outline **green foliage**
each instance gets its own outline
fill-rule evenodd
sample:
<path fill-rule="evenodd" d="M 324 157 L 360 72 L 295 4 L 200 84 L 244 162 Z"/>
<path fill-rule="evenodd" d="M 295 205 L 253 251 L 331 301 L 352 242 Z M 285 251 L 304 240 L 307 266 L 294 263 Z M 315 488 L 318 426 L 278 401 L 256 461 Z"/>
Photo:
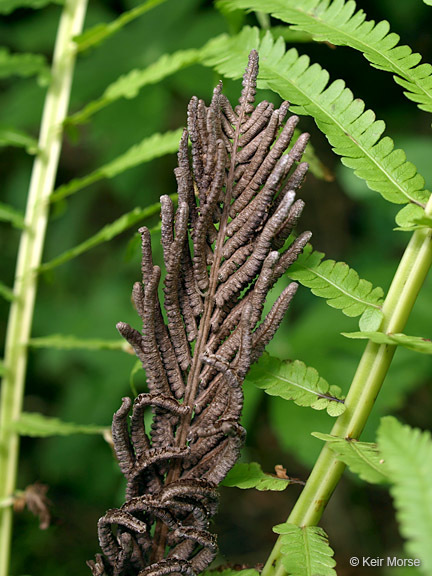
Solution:
<path fill-rule="evenodd" d="M 351 1 L 337 0 L 330 2 L 326 0 L 305 0 L 300 3 L 296 0 L 221 0 L 225 6 L 232 9 L 241 8 L 266 12 L 279 19 L 293 25 L 293 29 L 303 31 L 312 35 L 315 40 L 341 46 L 348 46 L 363 53 L 374 67 L 394 74 L 394 79 L 407 90 L 406 96 L 418 104 L 421 109 L 432 113 L 432 66 L 428 64 L 419 64 L 422 55 L 412 52 L 411 47 L 398 45 L 400 37 L 396 34 L 389 32 L 390 26 L 387 21 L 376 22 L 366 19 L 366 15 L 362 9 L 355 12 L 355 3 Z"/>
<path fill-rule="evenodd" d="M 23 229 L 25 225 L 24 219 L 24 215 L 13 207 L 4 203 L 0 203 L 0 221 L 7 222 L 11 223 L 15 228 L 19 229 Z"/>
<path fill-rule="evenodd" d="M 430 124 L 417 108 L 431 107 L 430 68 L 415 61 L 419 48 L 427 53 L 428 11 L 422 3 L 388 2 L 370 4 L 368 19 L 350 1 L 251 0 L 246 8 L 262 10 L 257 20 L 268 32 L 246 29 L 237 35 L 248 16 L 242 11 L 227 13 L 227 5 L 246 5 L 246 0 L 222 2 L 224 17 L 198 0 L 106 3 L 99 0 L 89 3 L 88 30 L 78 38 L 80 52 L 109 39 L 102 47 L 78 58 L 69 124 L 87 123 L 79 133 L 72 128 L 66 135 L 57 180 L 60 192 L 72 184 L 71 193 L 108 177 L 103 170 L 141 137 L 184 124 L 187 101 L 194 94 L 207 100 L 221 74 L 233 79 L 241 77 L 250 47 L 260 48 L 260 88 L 273 89 L 292 102 L 292 111 L 313 116 L 344 163 L 374 190 L 396 203 L 408 203 L 395 218 L 398 226 L 406 232 L 432 226 L 423 209 L 429 195 L 417 170 L 382 132 L 385 126 L 338 80 L 330 84 L 327 72 L 296 52 L 288 50 L 279 36 L 329 63 L 334 78 L 346 78 L 355 90 L 385 121 L 397 147 L 405 150 L 429 184 L 432 174 L 428 163 L 430 140 L 418 133 Z M 110 250 L 96 250 L 40 279 L 29 362 L 27 409 L 58 415 L 62 421 L 106 423 L 122 395 L 146 390 L 140 362 L 114 351 L 127 349 L 116 337 L 115 322 L 134 318 L 126 295 L 136 277 L 139 236 L 126 252 L 118 224 L 154 205 L 160 195 L 174 193 L 173 157 L 163 159 L 164 151 L 152 155 L 158 144 L 150 141 L 148 163 L 133 171 L 126 168 L 140 165 L 140 158 L 119 167 L 120 177 L 106 181 L 93 192 L 53 206 L 44 254 L 46 270 L 110 239 Z M 95 525 L 102 511 L 122 497 L 109 446 L 94 448 L 100 438 L 69 437 L 37 441 L 21 455 L 19 483 L 40 477 L 54 488 L 52 499 L 65 527 L 64 536 L 40 533 L 19 515 L 16 519 L 18 535 L 11 573 L 22 574 L 34 565 L 34 576 L 65 576 L 78 572 L 95 550 Z M 299 126 L 310 131 L 315 154 L 309 144 L 305 157 L 311 173 L 327 182 L 308 177 L 303 189 L 315 245 L 335 259 L 349 262 L 348 278 L 357 269 L 376 286 L 386 287 L 407 236 L 389 233 L 395 213 L 373 193 L 354 195 L 351 182 L 343 186 L 346 197 L 330 182 L 339 171 L 315 127 L 306 118 Z M 0 99 L 0 139 L 3 173 L 0 219 L 13 225 L 2 227 L 2 296 L 12 297 L 11 285 L 19 231 L 24 227 L 23 209 L 31 159 L 13 146 L 34 153 L 44 91 L 36 83 L 37 67 L 28 77 L 10 76 Z M 324 410 L 304 410 L 280 396 L 264 395 L 251 381 L 247 387 L 243 424 L 248 431 L 247 457 L 271 471 L 272 462 L 286 462 L 289 473 L 305 477 L 304 467 L 311 468 L 322 444 L 310 435 L 311 430 L 328 430 L 331 424 Z M 301 288 L 291 313 L 271 349 L 272 356 L 300 358 L 346 391 L 364 344 L 340 337 L 352 329 L 349 318 L 324 306 Z M 430 354 L 414 355 L 394 338 L 429 351 L 429 341 L 401 335 L 379 333 L 381 296 L 374 302 L 348 289 L 347 302 L 365 306 L 359 328 L 389 345 L 401 345 L 362 437 L 374 441 L 379 416 L 395 411 L 426 426 L 430 412 L 426 384 L 432 371 Z M 45 59 L 51 60 L 59 10 L 54 5 L 38 12 L 24 10 L 0 23 L 0 34 L 16 69 L 26 70 L 22 56 L 42 58 L 47 79 L 49 75 Z M 347 483 L 347 489 L 339 493 L 341 505 L 349 513 L 337 519 L 347 538 L 337 544 L 341 559 L 357 546 L 350 533 L 351 524 L 365 526 L 361 534 L 368 552 L 383 555 L 382 544 L 395 529 L 385 511 L 381 519 L 372 507 L 351 506 L 351 501 L 362 502 L 358 486 Z M 250 491 L 246 496 L 250 515 L 241 526 L 240 545 L 230 524 L 221 531 L 229 535 L 230 546 L 246 557 L 248 544 L 258 562 L 265 559 L 261 521 L 263 499 L 278 498 Z M 321 435 L 348 465 L 365 477 L 381 474 L 374 445 Z M 385 74 L 368 70 L 359 55 L 352 54 L 354 72 L 347 72 L 347 49 L 330 50 L 325 42 L 359 49 L 376 66 L 392 73 L 419 107 L 398 96 Z M 429 334 L 431 283 L 429 279 L 410 319 L 410 333 Z M 263 378 L 273 390 L 283 389 L 303 402 L 320 403 L 318 392 L 268 375 Z M 413 486 L 417 444 L 412 443 L 398 458 L 404 458 L 402 472 L 394 472 L 395 481 Z M 2 0 L 0 13 L 6 14 L 19 7 L 40 7 L 50 4 L 50 0 Z M 389 4 L 391 28 L 403 31 L 402 38 L 411 38 L 412 49 L 394 44 L 400 40 L 381 21 Z M 207 572 L 207 576 L 258 576 L 257 570 Z M 290 12 L 295 27 L 280 26 L 266 14 L 279 11 L 281 19 Z M 420 507 L 412 498 L 408 503 L 411 530 Z M 226 81 L 223 91 L 231 97 L 238 94 L 239 85 Z M 165 149 L 175 153 L 181 131 Z M 421 459 L 426 470 L 431 456 L 421 448 Z M 220 546 L 230 559 L 236 558 L 220 537 Z M 379 520 L 384 539 L 377 543 L 375 527 Z M 330 409 L 344 409 L 344 404 L 330 400 Z M 268 90 L 257 98 L 279 99 Z M 298 372 L 314 370 L 293 362 Z M 10 305 L 3 302 L 4 324 Z M 140 12 L 159 4 L 139 20 Z M 311 380 L 319 387 L 324 381 L 317 376 Z M 201 62 L 208 69 L 188 68 Z M 416 143 L 416 147 L 406 147 L 407 138 Z M 345 291 L 329 282 L 328 289 Z M 247 530 L 259 534 L 254 542 Z M 325 43 L 311 45 L 313 37 Z M 234 36 L 220 35 L 229 29 Z M 95 230 L 101 231 L 82 243 Z M 158 249 L 158 235 L 152 245 Z"/>
<path fill-rule="evenodd" d="M 363 442 L 353 439 L 334 436 L 315 432 L 313 436 L 327 442 L 331 450 L 334 451 L 338 458 L 348 466 L 351 471 L 367 482 L 379 484 L 388 483 L 384 460 L 378 450 L 377 445 L 373 443 Z"/>
<path fill-rule="evenodd" d="M 308 367 L 302 362 L 298 360 L 292 361 L 283 361 L 268 354 L 264 354 L 257 364 L 253 365 L 245 379 L 253 383 L 259 388 L 264 389 L 267 394 L 294 401 L 299 406 L 311 407 L 316 410 L 326 410 L 330 416 L 339 416 L 345 409 L 340 388 L 336 386 L 330 386 L 327 381 L 322 378 L 314 368 Z"/>
<path fill-rule="evenodd" d="M 50 336 L 29 339 L 28 345 L 32 348 L 49 348 L 65 350 L 72 350 L 76 349 L 87 350 L 122 350 L 127 352 L 131 351 L 129 345 L 120 339 L 114 340 L 83 339 L 70 335 L 55 334 Z"/>
<path fill-rule="evenodd" d="M 150 10 L 166 1 L 167 0 L 148 0 L 140 5 L 128 11 L 124 12 L 115 20 L 107 24 L 99 24 L 87 30 L 80 35 L 75 37 L 75 41 L 78 47 L 78 51 L 82 52 L 88 49 L 99 45 L 108 38 L 123 28 L 127 24 Z"/>
<path fill-rule="evenodd" d="M 130 99 L 135 98 L 143 86 L 154 84 L 182 69 L 193 64 L 199 60 L 200 52 L 197 50 L 182 50 L 169 55 L 164 55 L 155 62 L 146 68 L 142 69 L 135 69 L 119 78 L 107 87 L 101 97 L 89 103 L 81 110 L 71 116 L 67 119 L 67 123 L 74 124 L 79 124 L 87 121 L 93 114 L 111 104 L 122 98 Z"/>
<path fill-rule="evenodd" d="M 88 425 L 81 425 L 73 423 L 64 422 L 57 418 L 52 418 L 36 412 L 22 412 L 20 418 L 13 425 L 13 429 L 22 436 L 38 437 L 61 436 L 67 436 L 76 434 L 105 435 L 110 427 L 104 427 Z"/>
<path fill-rule="evenodd" d="M 49 80 L 50 74 L 44 55 L 23 53 L 19 54 L 11 54 L 8 49 L 0 47 L 0 79 L 7 78 L 13 76 L 27 77 L 37 75 L 40 82 L 45 83 Z"/>
<path fill-rule="evenodd" d="M 126 152 L 112 161 L 100 167 L 85 177 L 75 179 L 61 186 L 55 191 L 51 197 L 53 202 L 63 199 L 73 194 L 94 183 L 106 178 L 112 178 L 124 172 L 129 169 L 156 158 L 176 151 L 182 134 L 182 129 L 171 131 L 164 134 L 154 134 L 133 146 Z"/>
<path fill-rule="evenodd" d="M 137 207 L 129 213 L 125 214 L 112 223 L 106 225 L 97 233 L 85 241 L 50 261 L 45 263 L 40 266 L 40 271 L 45 271 L 50 270 L 68 261 L 101 244 L 109 241 L 134 225 L 144 222 L 146 218 L 158 214 L 160 210 L 160 202 L 145 208 L 141 208 Z"/>
<path fill-rule="evenodd" d="M 203 576 L 259 576 L 260 572 L 258 570 L 252 569 L 237 570 L 235 569 L 225 569 L 221 570 L 209 570 L 202 572 Z"/>
<path fill-rule="evenodd" d="M 235 487 L 245 489 L 255 488 L 259 491 L 283 491 L 290 483 L 289 479 L 280 478 L 274 475 L 264 473 L 261 467 L 258 463 L 253 462 L 251 463 L 237 463 L 228 474 L 222 483 L 222 485 L 229 487 Z"/>
<path fill-rule="evenodd" d="M 0 147 L 8 146 L 21 147 L 26 149 L 27 153 L 32 154 L 36 154 L 38 150 L 38 144 L 35 139 L 24 132 L 13 128 L 5 127 L 0 127 Z"/>
<path fill-rule="evenodd" d="M 129 382 L 130 386 L 135 398 L 138 394 L 137 388 L 135 382 L 135 378 L 137 374 L 142 374 L 143 370 L 142 363 L 140 360 L 136 360 L 130 372 L 129 378 Z"/>
<path fill-rule="evenodd" d="M 101 97 L 88 103 L 83 109 L 68 117 L 67 124 L 75 125 L 87 122 L 95 113 L 122 98 L 129 99 L 135 98 L 144 86 L 156 83 L 182 69 L 196 63 L 206 60 L 207 44 L 199 50 L 188 50 L 178 51 L 170 55 L 163 55 L 154 63 L 144 69 L 135 69 L 119 78 L 107 87 Z M 304 161 L 308 162 L 310 171 L 318 178 L 331 181 L 333 176 L 316 155 L 313 146 L 309 142 L 304 157 Z M 293 146 L 301 131 L 296 130 L 293 140 Z"/>
<path fill-rule="evenodd" d="M 414 226 L 412 229 L 413 230 L 424 228 L 432 228 L 432 217 L 427 215 L 423 212 L 423 214 L 416 216 L 413 220 Z"/>
<path fill-rule="evenodd" d="M 51 3 L 59 4 L 63 4 L 65 0 L 1 0 L 0 5 L 0 14 L 8 14 L 19 8 L 28 8 L 39 9 Z"/>
<path fill-rule="evenodd" d="M 13 290 L 12 290 L 2 282 L 0 282 L 0 296 L 6 300 L 10 301 L 14 300 L 14 295 Z"/>
<path fill-rule="evenodd" d="M 313 41 L 313 38 L 311 34 L 297 30 L 295 30 L 291 27 L 283 26 L 272 26 L 270 31 L 275 39 L 282 37 L 288 43 L 308 43 Z"/>
<path fill-rule="evenodd" d="M 398 230 L 407 231 L 412 231 L 426 227 L 432 227 L 432 218 L 426 215 L 424 209 L 418 205 L 410 204 L 399 211 L 396 217 L 396 222 L 399 226 Z"/>
<path fill-rule="evenodd" d="M 385 461 L 385 466 L 392 484 L 391 491 L 395 505 L 401 533 L 407 540 L 406 548 L 413 558 L 421 558 L 421 572 L 426 575 L 432 572 L 432 550 L 430 546 L 430 536 L 432 532 L 432 485 L 430 480 L 432 476 L 432 441 L 430 432 L 402 425 L 394 417 L 387 417 L 382 419 L 381 425 L 378 431 L 378 447 Z"/>
<path fill-rule="evenodd" d="M 373 331 L 371 332 L 365 332 L 361 332 L 343 333 L 343 336 L 353 339 L 368 339 L 378 344 L 386 344 L 394 346 L 402 346 L 408 349 L 425 354 L 432 354 L 432 341 L 424 338 L 423 337 L 411 336 L 401 333 L 387 333 Z"/>
<path fill-rule="evenodd" d="M 275 526 L 273 529 L 276 533 L 282 535 L 281 540 L 282 564 L 287 573 L 292 576 L 336 576 L 336 572 L 333 568 L 337 564 L 333 558 L 334 551 L 329 546 L 327 535 L 322 528 L 314 526 L 306 526 L 300 527 L 293 524 L 286 523 Z"/>
<path fill-rule="evenodd" d="M 332 182 L 334 180 L 334 176 L 329 169 L 325 164 L 318 156 L 312 144 L 309 141 L 302 158 L 302 160 L 308 163 L 309 167 L 309 172 L 319 179 L 324 180 L 328 182 Z M 296 129 L 294 133 L 293 141 L 293 145 L 297 138 L 300 134 L 300 131 Z"/>
<path fill-rule="evenodd" d="M 283 40 L 274 41 L 270 33 L 266 33 L 261 40 L 258 29 L 245 27 L 238 36 L 221 38 L 209 43 L 206 62 L 228 77 L 238 78 L 241 74 L 245 57 L 252 48 L 258 49 L 261 56 L 260 74 L 261 86 L 272 89 L 296 106 L 292 108 L 296 113 L 311 115 L 332 146 L 335 153 L 341 156 L 343 164 L 353 169 L 355 174 L 366 181 L 370 188 L 380 193 L 386 200 L 398 204 L 413 202 L 424 205 L 431 193 L 424 190 L 424 179 L 418 174 L 415 166 L 406 160 L 406 154 L 401 150 L 395 150 L 393 140 L 388 137 L 380 138 L 385 128 L 384 122 L 376 120 L 372 110 L 365 110 L 364 102 L 354 96 L 341 79 L 329 84 L 329 73 L 317 64 L 311 64 L 307 55 L 300 56 L 294 48 L 286 52 Z"/>
<path fill-rule="evenodd" d="M 309 243 L 297 261 L 288 269 L 288 275 L 293 279 L 310 288 L 313 294 L 325 299 L 330 306 L 339 309 L 346 315 L 352 317 L 359 316 L 372 307 L 378 328 L 382 318 L 380 309 L 383 299 L 383 292 L 381 288 L 374 288 L 370 282 L 359 278 L 358 274 L 345 263 L 332 260 L 323 260 L 324 254 L 313 250 Z"/>

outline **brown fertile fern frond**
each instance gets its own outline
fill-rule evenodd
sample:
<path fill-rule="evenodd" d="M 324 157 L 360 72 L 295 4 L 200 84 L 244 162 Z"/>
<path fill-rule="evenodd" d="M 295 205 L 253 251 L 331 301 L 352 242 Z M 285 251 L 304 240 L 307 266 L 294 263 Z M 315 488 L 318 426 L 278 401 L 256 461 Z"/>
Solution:
<path fill-rule="evenodd" d="M 283 249 L 302 212 L 303 202 L 295 199 L 295 191 L 304 179 L 308 164 L 300 162 L 309 135 L 301 135 L 288 154 L 284 155 L 299 119 L 294 115 L 284 122 L 289 107 L 285 101 L 279 109 L 264 101 L 254 108 L 259 54 L 251 51 L 238 106 L 234 110 L 217 85 L 209 108 L 194 96 L 188 107 L 188 124 L 181 141 L 175 173 L 178 189 L 178 210 L 167 195 L 161 198 L 163 260 L 166 268 L 163 290 L 166 325 L 157 293 L 162 270 L 153 264 L 150 233 L 142 227 L 142 281 L 133 287 L 133 301 L 142 321 L 141 333 L 123 322 L 116 326 L 133 348 L 145 368 L 149 391 L 132 400 L 125 398 L 113 421 L 113 440 L 120 467 L 127 480 L 126 503 L 119 509 L 111 509 L 98 521 L 99 539 L 103 553 L 88 563 L 94 576 L 161 576 L 169 574 L 197 574 L 207 568 L 217 553 L 216 540 L 207 528 L 217 506 L 216 488 L 237 460 L 246 433 L 239 423 L 243 402 L 242 383 L 251 364 L 257 360 L 275 333 L 298 287 L 292 282 L 278 298 L 268 315 L 261 321 L 265 299 L 270 290 L 301 252 L 312 234 L 305 232 Z M 144 429 L 144 411 L 150 406 L 154 414 L 150 435 Z"/>

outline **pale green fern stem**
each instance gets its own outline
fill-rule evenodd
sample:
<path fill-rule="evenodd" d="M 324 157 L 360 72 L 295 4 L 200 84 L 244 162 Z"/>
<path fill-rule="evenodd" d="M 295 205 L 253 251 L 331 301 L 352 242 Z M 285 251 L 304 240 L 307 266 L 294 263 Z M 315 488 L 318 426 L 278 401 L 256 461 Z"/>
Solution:
<path fill-rule="evenodd" d="M 30 184 L 25 221 L 26 226 L 22 234 L 19 248 L 14 288 L 15 299 L 11 306 L 6 339 L 5 358 L 5 375 L 2 381 L 0 423 L 0 503 L 8 502 L 15 491 L 19 445 L 19 436 L 11 430 L 11 424 L 19 418 L 21 413 L 27 362 L 27 344 L 31 331 L 38 275 L 37 271 L 40 265 L 44 243 L 49 210 L 49 199 L 53 190 L 59 159 L 62 141 L 63 125 L 69 102 L 76 52 L 73 37 L 81 33 L 88 0 L 66 0 L 62 13 L 57 34 L 52 67 L 52 76 L 45 100 L 38 147 L 40 151 L 35 159 Z M 0 509 L 0 576 L 8 576 L 12 522 L 12 507 L 3 505 Z"/>
<path fill-rule="evenodd" d="M 421 229 L 415 231 L 406 249 L 393 280 L 383 306 L 384 319 L 381 330 L 387 333 L 395 333 L 402 332 L 421 288 L 432 263 L 432 229 Z M 351 385 L 345 402 L 346 410 L 337 420 L 330 434 L 341 437 L 358 438 L 362 431 L 371 412 L 392 360 L 396 346 L 380 345 L 368 342 Z M 337 460 L 336 455 L 325 445 L 297 502 L 288 518 L 288 522 L 301 526 L 317 524 L 345 468 L 344 464 Z M 279 538 L 262 572 L 263 576 L 283 576 L 285 572 L 281 560 L 281 538 Z M 426 207 L 426 214 L 432 215 L 432 196 Z"/>
<path fill-rule="evenodd" d="M 270 30 L 271 26 L 270 15 L 264 12 L 257 11 L 255 14 L 256 17 L 260 26 L 263 30 Z"/>

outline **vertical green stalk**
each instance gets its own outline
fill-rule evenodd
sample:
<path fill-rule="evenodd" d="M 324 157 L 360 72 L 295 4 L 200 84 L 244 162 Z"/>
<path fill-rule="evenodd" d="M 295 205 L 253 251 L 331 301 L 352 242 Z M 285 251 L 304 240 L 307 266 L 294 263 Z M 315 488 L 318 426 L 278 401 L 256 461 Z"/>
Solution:
<path fill-rule="evenodd" d="M 381 330 L 386 333 L 402 332 L 432 263 L 432 230 L 426 228 L 415 231 L 406 249 L 393 280 L 383 306 L 384 319 Z M 347 409 L 335 422 L 331 434 L 342 437 L 358 438 L 363 430 L 391 363 L 396 347 L 387 345 L 380 345 L 369 342 L 366 347 L 349 390 L 345 403 Z M 345 468 L 344 464 L 338 460 L 333 452 L 325 444 L 304 488 L 287 521 L 300 526 L 317 524 Z M 283 576 L 285 572 L 281 562 L 281 539 L 279 538 L 262 572 L 263 576 Z M 428 215 L 432 215 L 432 196 L 425 209 Z"/>
<path fill-rule="evenodd" d="M 25 227 L 20 240 L 14 288 L 14 300 L 11 307 L 6 338 L 5 357 L 5 375 L 2 382 L 0 420 L 0 502 L 7 502 L 15 492 L 19 446 L 19 437 L 11 428 L 11 424 L 19 418 L 22 408 L 28 354 L 27 345 L 31 331 L 38 277 L 37 271 L 41 262 L 49 210 L 49 199 L 54 187 L 62 142 L 63 124 L 68 109 L 76 52 L 73 37 L 81 33 L 88 0 L 66 0 L 59 23 L 53 59 L 51 82 L 46 95 L 39 138 L 39 151 L 33 166 L 26 211 Z M 8 576 L 13 511 L 11 506 L 5 506 L 0 509 L 0 576 Z"/>
<path fill-rule="evenodd" d="M 271 22 L 269 14 L 268 14 L 264 12 L 257 11 L 256 10 L 255 15 L 260 26 L 263 30 L 270 30 L 271 26 Z"/>

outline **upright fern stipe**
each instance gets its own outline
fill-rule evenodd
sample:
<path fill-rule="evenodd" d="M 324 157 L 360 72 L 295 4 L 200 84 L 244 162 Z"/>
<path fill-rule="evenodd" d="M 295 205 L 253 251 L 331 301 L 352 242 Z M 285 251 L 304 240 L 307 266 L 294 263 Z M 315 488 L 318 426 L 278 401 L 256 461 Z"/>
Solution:
<path fill-rule="evenodd" d="M 210 564 L 217 553 L 216 538 L 209 530 L 209 522 L 217 507 L 217 487 L 237 460 L 246 433 L 239 423 L 243 402 L 242 384 L 250 365 L 258 359 L 278 328 L 298 286 L 294 282 L 284 289 L 265 318 L 261 318 L 267 293 L 299 255 L 312 235 L 307 231 L 294 238 L 292 234 L 305 204 L 294 197 L 306 174 L 307 164 L 300 161 L 309 136 L 303 133 L 285 155 L 299 118 L 292 116 L 285 121 L 289 105 L 285 101 L 277 111 L 268 101 L 254 106 L 259 53 L 251 51 L 238 107 L 233 109 L 218 84 L 209 107 L 195 97 L 189 102 L 187 127 L 180 142 L 177 169 L 178 206 L 176 210 L 169 196 L 161 197 L 162 236 L 165 276 L 163 283 L 165 322 L 158 296 L 161 269 L 153 263 L 149 230 L 142 228 L 142 281 L 133 285 L 133 300 L 143 324 L 141 333 L 123 322 L 117 325 L 119 331 L 133 347 L 146 372 L 148 392 L 138 395 L 133 402 L 127 397 L 113 417 L 113 442 L 120 467 L 127 480 L 126 501 L 121 508 L 108 510 L 97 525 L 102 553 L 88 563 L 94 576 L 160 576 L 168 574 L 198 574 Z M 145 431 L 143 414 L 148 406 L 154 413 L 150 434 Z"/>

